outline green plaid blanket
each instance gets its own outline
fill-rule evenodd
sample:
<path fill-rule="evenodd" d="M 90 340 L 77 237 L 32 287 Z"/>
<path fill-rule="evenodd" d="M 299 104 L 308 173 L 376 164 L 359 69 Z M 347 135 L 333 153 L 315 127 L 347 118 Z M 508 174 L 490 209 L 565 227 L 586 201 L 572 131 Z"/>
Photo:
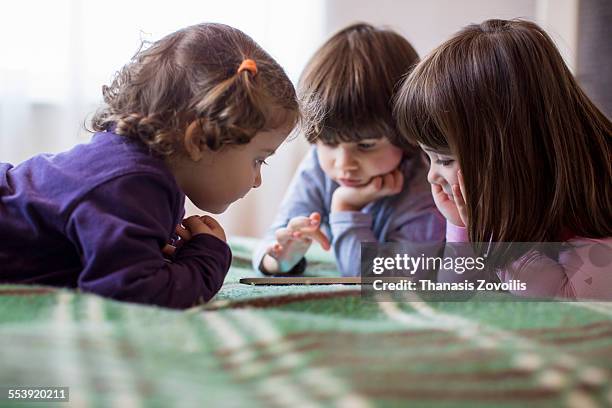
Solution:
<path fill-rule="evenodd" d="M 523 302 L 504 294 L 490 294 L 486 302 L 477 298 L 463 302 L 388 301 L 379 303 L 362 299 L 357 286 L 317 286 L 269 287 L 241 285 L 238 281 L 240 277 L 255 276 L 249 265 L 254 240 L 233 240 L 234 262 L 223 289 L 211 303 L 184 312 L 112 301 L 89 294 L 43 287 L 0 285 L 0 387 L 4 386 L 0 406 L 149 407 L 311 407 L 326 406 L 359 407 L 413 406 L 418 407 L 522 407 L 612 407 L 612 303 Z M 58 386 L 69 387 L 69 403 L 30 402 L 6 399 L 6 387 L 21 388 L 27 386 L 45 387 Z M 335 268 L 329 255 L 314 248 L 309 254 L 309 275 L 334 275 Z"/>

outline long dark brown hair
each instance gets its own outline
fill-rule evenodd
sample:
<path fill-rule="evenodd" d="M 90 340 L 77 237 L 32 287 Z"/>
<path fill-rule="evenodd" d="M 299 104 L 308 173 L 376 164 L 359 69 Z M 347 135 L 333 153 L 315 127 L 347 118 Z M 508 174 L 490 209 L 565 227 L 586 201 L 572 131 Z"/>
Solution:
<path fill-rule="evenodd" d="M 258 131 L 275 128 L 288 123 L 295 124 L 299 117 L 297 97 L 293 85 L 279 64 L 248 36 L 239 30 L 223 24 L 205 23 L 184 28 L 142 48 L 116 75 L 111 85 L 102 87 L 105 105 L 93 117 L 92 126 L 97 132 L 113 129 L 115 133 L 139 139 L 157 153 L 164 155 L 173 154 L 182 144 L 182 138 L 189 123 L 196 121 L 201 126 L 202 136 L 209 148 L 216 150 L 227 144 L 247 144 Z M 238 69 L 244 59 L 255 60 L 257 70 L 242 70 L 239 74 Z"/>
<path fill-rule="evenodd" d="M 354 142 L 368 138 L 381 138 L 386 136 L 394 145 L 411 151 L 415 148 L 400 138 L 392 112 L 393 95 L 403 75 L 418 62 L 418 55 L 409 42 L 402 36 L 391 30 L 377 28 L 365 23 L 358 23 L 345 28 L 332 36 L 313 56 L 302 73 L 298 86 L 299 97 L 303 104 L 306 126 L 303 130 L 307 140 L 312 143 L 318 140 L 331 144 L 342 142 Z"/>
<path fill-rule="evenodd" d="M 450 151 L 457 159 L 465 179 L 470 241 L 475 242 L 541 242 L 560 241 L 572 235 L 595 238 L 612 237 L 612 166 L 611 123 L 589 99 L 579 87 L 549 36 L 535 23 L 519 20 L 488 20 L 481 24 L 468 26 L 437 48 L 420 63 L 405 80 L 396 99 L 395 114 L 404 138 L 436 149 Z"/>

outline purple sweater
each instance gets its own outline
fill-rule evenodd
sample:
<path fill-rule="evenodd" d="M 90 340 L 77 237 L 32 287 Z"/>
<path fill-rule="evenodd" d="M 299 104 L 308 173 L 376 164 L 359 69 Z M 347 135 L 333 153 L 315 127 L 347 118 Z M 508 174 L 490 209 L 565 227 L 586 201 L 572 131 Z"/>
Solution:
<path fill-rule="evenodd" d="M 115 299 L 178 308 L 185 308 L 210 299 L 219 291 L 231 262 L 231 252 L 226 243 L 211 235 L 203 234 L 195 236 L 180 248 L 171 261 L 165 260 L 161 250 L 174 234 L 175 226 L 180 223 L 184 214 L 184 196 L 163 160 L 152 154 L 139 142 L 107 132 L 95 134 L 90 143 L 76 146 L 70 151 L 55 155 L 38 155 L 16 166 L 0 162 L 0 283 L 27 283 L 73 287 Z"/>

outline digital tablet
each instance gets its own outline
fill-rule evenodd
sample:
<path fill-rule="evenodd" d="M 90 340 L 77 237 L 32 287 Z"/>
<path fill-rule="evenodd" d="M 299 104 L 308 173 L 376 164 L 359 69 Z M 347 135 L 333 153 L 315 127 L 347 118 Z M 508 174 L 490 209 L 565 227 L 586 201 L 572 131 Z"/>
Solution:
<path fill-rule="evenodd" d="M 254 277 L 252 278 L 241 278 L 239 282 L 244 284 L 255 285 L 331 285 L 335 284 L 352 285 L 360 285 L 362 282 L 361 277 L 259 277 L 261 278 Z"/>

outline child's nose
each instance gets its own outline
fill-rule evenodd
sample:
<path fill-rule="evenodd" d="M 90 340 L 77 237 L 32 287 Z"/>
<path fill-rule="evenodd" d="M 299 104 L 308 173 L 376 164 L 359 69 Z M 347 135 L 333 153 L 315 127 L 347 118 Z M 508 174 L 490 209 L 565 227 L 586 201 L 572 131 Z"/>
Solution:
<path fill-rule="evenodd" d="M 427 179 L 430 184 L 440 184 L 441 176 L 434 167 L 430 167 L 427 175 Z"/>
<path fill-rule="evenodd" d="M 335 165 L 338 169 L 346 171 L 351 170 L 355 170 L 358 166 L 356 161 L 354 157 L 351 152 L 344 148 L 340 147 L 338 150 L 335 161 Z"/>

